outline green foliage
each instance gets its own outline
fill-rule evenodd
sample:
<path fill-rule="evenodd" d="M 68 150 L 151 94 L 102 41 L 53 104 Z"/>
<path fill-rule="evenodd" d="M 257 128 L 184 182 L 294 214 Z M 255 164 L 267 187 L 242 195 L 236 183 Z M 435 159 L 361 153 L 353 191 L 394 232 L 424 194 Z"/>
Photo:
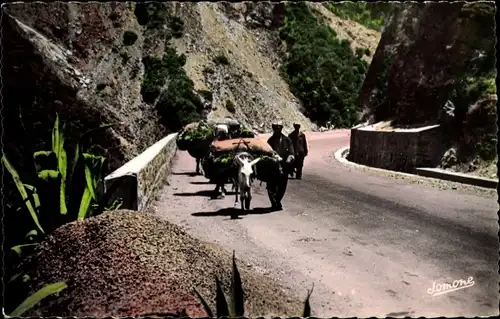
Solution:
<path fill-rule="evenodd" d="M 350 47 L 349 41 L 345 40 L 340 41 L 336 36 L 336 32 L 329 27 L 319 23 L 308 7 L 306 3 L 290 2 L 286 4 L 285 24 L 280 30 L 280 36 L 286 43 L 287 53 L 280 69 L 283 76 L 288 82 L 293 94 L 299 98 L 303 103 L 306 115 L 315 122 L 322 124 L 330 121 L 337 127 L 351 127 L 357 120 L 358 107 L 356 102 L 358 92 L 362 84 L 368 66 L 366 62 L 355 55 Z"/>
<path fill-rule="evenodd" d="M 213 60 L 216 64 L 229 65 L 229 61 L 227 57 L 225 55 L 221 54 L 220 54 L 216 56 L 215 56 Z"/>
<path fill-rule="evenodd" d="M 171 16 L 170 19 L 169 26 L 172 31 L 172 33 L 173 37 L 178 38 L 182 37 L 184 29 L 184 22 L 181 18 L 176 16 Z"/>
<path fill-rule="evenodd" d="M 205 90 L 201 90 L 197 92 L 206 100 L 209 101 L 213 101 L 213 93 L 211 91 Z"/>
<path fill-rule="evenodd" d="M 104 83 L 99 83 L 98 85 L 97 83 L 96 90 L 98 91 L 102 91 L 107 85 Z"/>
<path fill-rule="evenodd" d="M 486 2 L 471 2 L 465 4 L 461 12 L 461 16 L 470 22 L 468 31 L 470 36 L 465 39 L 468 51 L 473 53 L 470 58 L 466 63 L 466 70 L 462 76 L 456 80 L 456 83 L 451 95 L 450 100 L 455 104 L 455 113 L 459 119 L 463 119 L 469 108 L 477 102 L 492 94 L 496 94 L 496 51 L 495 47 L 496 43 L 495 30 L 496 26 L 495 19 L 495 4 Z M 461 154 L 460 158 L 471 158 L 477 155 L 484 160 L 491 160 L 496 157 L 496 134 L 487 132 L 492 132 L 495 125 L 496 115 L 496 111 L 493 103 L 491 109 L 484 110 L 481 118 L 478 123 L 474 123 L 474 132 L 465 132 L 466 135 L 474 135 L 478 133 L 482 135 L 480 141 L 474 140 L 470 141 L 475 145 L 469 145 L 470 154 Z"/>
<path fill-rule="evenodd" d="M 149 29 L 159 29 L 165 24 L 168 17 L 168 12 L 165 3 L 159 2 L 140 2 L 136 4 L 134 12 L 137 20 L 140 25 L 145 26 Z"/>
<path fill-rule="evenodd" d="M 56 115 L 52 136 L 52 145 L 51 150 L 36 151 L 33 155 L 35 171 L 31 180 L 33 185 L 23 183 L 18 173 L 4 153 L 2 157 L 2 163 L 13 179 L 20 197 L 13 197 L 10 202 L 17 203 L 16 216 L 9 215 L 4 224 L 11 230 L 7 240 L 9 245 L 14 244 L 11 248 L 12 254 L 5 255 L 9 268 L 6 273 L 14 271 L 18 273 L 9 283 L 14 286 L 7 289 L 11 304 L 20 299 L 23 282 L 17 281 L 21 274 L 16 265 L 27 255 L 33 252 L 40 240 L 57 228 L 66 223 L 76 220 L 81 220 L 92 215 L 98 214 L 110 208 L 106 206 L 117 185 L 112 185 L 106 193 L 100 192 L 107 162 L 104 157 L 82 152 L 82 142 L 92 133 L 100 131 L 114 125 L 110 123 L 88 131 L 81 136 L 79 141 L 74 148 L 73 155 L 69 158 L 65 144 L 64 129 L 60 129 L 58 115 Z M 26 219 L 23 214 L 29 215 L 31 220 Z"/>
<path fill-rule="evenodd" d="M 35 168 L 38 179 L 36 186 L 25 184 L 21 181 L 17 172 L 4 154 L 2 158 L 2 162 L 13 179 L 24 203 L 35 225 L 42 234 L 46 234 L 46 228 L 51 231 L 70 220 L 81 220 L 100 209 L 91 207 L 91 203 L 98 204 L 100 199 L 95 193 L 103 177 L 107 161 L 104 157 L 86 153 L 80 153 L 80 146 L 76 146 L 72 161 L 68 161 L 67 154 L 64 144 L 64 136 L 63 131 L 59 129 L 59 119 L 56 115 L 52 136 L 52 151 L 38 151 L 33 154 Z M 38 231 L 30 231 L 30 235 L 37 235 Z M 82 187 L 78 187 L 78 182 L 83 182 Z M 112 125 L 105 125 L 101 128 L 106 128 Z M 47 227 L 41 227 L 45 223 Z"/>
<path fill-rule="evenodd" d="M 364 55 L 369 56 L 372 54 L 368 48 L 364 48 L 358 47 L 355 51 L 356 55 L 358 58 L 362 58 Z"/>
<path fill-rule="evenodd" d="M 197 140 L 212 140 L 214 136 L 215 128 L 214 126 L 206 124 L 207 123 L 201 122 L 197 125 L 197 126 L 180 132 L 177 138 L 179 140 L 193 142 Z"/>
<path fill-rule="evenodd" d="M 236 111 L 236 109 L 234 104 L 231 100 L 227 99 L 229 100 L 226 100 L 226 104 L 225 105 L 227 110 L 231 113 L 235 113 Z"/>
<path fill-rule="evenodd" d="M 126 46 L 130 46 L 134 44 L 137 40 L 138 38 L 137 34 L 131 31 L 125 31 L 123 35 L 123 44 Z"/>
<path fill-rule="evenodd" d="M 235 261 L 235 253 L 233 250 L 232 265 L 232 273 L 230 301 L 230 306 L 227 302 L 219 279 L 216 275 L 215 278 L 216 283 L 215 302 L 216 310 L 215 315 L 201 294 L 194 288 L 194 290 L 206 312 L 208 317 L 213 318 L 227 317 L 234 318 L 242 317 L 245 315 L 244 302 L 244 292 L 241 277 Z M 307 297 L 304 303 L 304 308 L 302 317 L 311 317 L 311 309 L 309 300 L 313 290 L 312 288 L 308 293 Z"/>
<path fill-rule="evenodd" d="M 43 287 L 30 296 L 26 299 L 14 310 L 6 318 L 13 317 L 21 317 L 25 313 L 37 305 L 44 299 L 54 294 L 58 294 L 67 287 L 66 282 L 55 282 L 57 283 L 50 284 Z"/>
<path fill-rule="evenodd" d="M 498 154 L 497 151 L 497 144 L 498 140 L 496 135 L 492 136 L 489 136 L 489 138 L 486 138 L 479 143 L 478 148 L 478 154 L 481 159 L 488 161 L 494 160 Z"/>
<path fill-rule="evenodd" d="M 366 27 L 380 32 L 383 27 L 386 15 L 390 12 L 391 8 L 390 3 L 386 2 L 335 2 L 331 1 L 324 4 L 327 9 L 342 19 L 347 19 L 355 21 Z"/>
<path fill-rule="evenodd" d="M 150 56 L 143 58 L 143 62 L 145 67 L 145 73 L 142 85 L 141 92 L 143 99 L 146 103 L 154 104 L 155 100 L 158 99 L 155 105 L 162 124 L 172 130 L 178 130 L 188 123 L 193 122 L 200 119 L 200 115 L 203 105 L 199 96 L 195 93 L 194 84 L 187 75 L 183 67 L 186 62 L 185 54 L 177 55 L 175 49 L 167 45 L 163 57 L 159 58 Z M 163 91 L 163 87 L 166 85 L 168 80 L 168 89 Z"/>
<path fill-rule="evenodd" d="M 215 71 L 211 68 L 207 66 L 205 67 L 204 68 L 202 72 L 204 72 L 202 73 L 206 75 L 207 74 L 213 74 L 214 72 Z"/>

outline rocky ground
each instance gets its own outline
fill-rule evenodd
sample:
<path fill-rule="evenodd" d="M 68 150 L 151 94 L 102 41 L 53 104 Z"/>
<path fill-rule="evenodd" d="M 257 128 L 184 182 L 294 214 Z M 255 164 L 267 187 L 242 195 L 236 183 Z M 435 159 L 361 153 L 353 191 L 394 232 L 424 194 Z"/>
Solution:
<path fill-rule="evenodd" d="M 213 95 L 211 118 L 233 117 L 248 125 L 258 132 L 270 131 L 271 122 L 276 119 L 281 119 L 289 128 L 295 121 L 301 123 L 304 128 L 310 130 L 316 127 L 300 112 L 301 104 L 290 92 L 287 84 L 278 72 L 280 60 L 278 54 L 281 43 L 278 37 L 277 29 L 271 27 L 273 16 L 273 4 L 267 3 L 255 7 L 252 3 L 205 3 L 186 3 L 175 6 L 174 12 L 186 21 L 186 35 L 173 41 L 178 51 L 188 56 L 185 69 L 197 88 L 211 91 Z M 213 61 L 218 54 L 227 57 L 228 64 L 219 64 Z M 234 104 L 234 110 L 226 105 Z"/>
<path fill-rule="evenodd" d="M 58 229 L 43 242 L 31 260 L 32 270 L 29 274 L 33 281 L 33 289 L 39 289 L 43 284 L 66 280 L 69 286 L 57 297 L 50 297 L 28 315 L 35 316 L 74 316 L 79 317 L 138 316 L 156 313 L 181 313 L 184 309 L 190 317 L 200 317 L 206 315 L 193 290 L 197 288 L 214 310 L 215 286 L 215 274 L 221 279 L 225 293 L 229 296 L 231 273 L 231 255 L 214 244 L 207 244 L 188 235 L 178 227 L 148 213 L 121 210 L 107 213 L 81 222 L 73 222 Z M 246 295 L 246 316 L 293 316 L 302 314 L 302 302 L 294 297 L 286 294 L 276 281 L 257 274 L 243 263 L 237 261 Z"/>

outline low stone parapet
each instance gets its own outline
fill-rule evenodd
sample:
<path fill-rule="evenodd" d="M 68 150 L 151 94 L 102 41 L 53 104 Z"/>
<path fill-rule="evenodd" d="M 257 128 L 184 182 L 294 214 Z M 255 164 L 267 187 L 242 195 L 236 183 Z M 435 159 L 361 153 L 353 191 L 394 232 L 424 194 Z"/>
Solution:
<path fill-rule="evenodd" d="M 144 211 L 155 198 L 158 191 L 165 183 L 170 172 L 171 163 L 177 149 L 176 142 L 177 133 L 173 133 L 157 142 L 148 148 L 142 153 L 131 160 L 104 178 L 104 184 L 105 190 L 113 189 L 111 199 L 121 198 L 123 202 L 121 209 L 127 209 Z"/>

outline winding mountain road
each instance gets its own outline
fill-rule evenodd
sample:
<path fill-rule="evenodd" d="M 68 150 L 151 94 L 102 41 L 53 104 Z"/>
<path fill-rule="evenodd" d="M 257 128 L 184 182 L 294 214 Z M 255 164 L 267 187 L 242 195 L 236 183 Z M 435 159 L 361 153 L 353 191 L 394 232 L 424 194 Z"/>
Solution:
<path fill-rule="evenodd" d="M 499 314 L 498 273 L 498 206 L 495 197 L 451 189 L 447 190 L 352 168 L 340 163 L 333 158 L 334 151 L 349 144 L 349 130 L 338 130 L 329 132 L 308 134 L 311 155 L 306 159 L 302 181 L 291 179 L 283 202 L 284 210 L 270 213 L 264 209 L 270 206 L 264 184 L 256 183 L 252 205 L 255 210 L 236 219 L 230 219 L 235 196 L 229 195 L 224 199 L 210 200 L 212 187 L 203 176 L 190 176 L 195 167 L 195 161 L 185 152 L 178 151 L 169 184 L 162 192 L 157 205 L 157 214 L 169 221 L 184 227 L 188 232 L 203 240 L 213 242 L 229 250 L 235 249 L 237 256 L 255 270 L 278 280 L 293 294 L 299 294 L 303 299 L 314 282 L 314 291 L 311 298 L 313 315 L 320 317 L 417 316 L 491 316 Z M 462 279 L 466 281 L 471 276 L 474 286 L 434 296 L 428 293 L 434 282 L 438 284 Z"/>

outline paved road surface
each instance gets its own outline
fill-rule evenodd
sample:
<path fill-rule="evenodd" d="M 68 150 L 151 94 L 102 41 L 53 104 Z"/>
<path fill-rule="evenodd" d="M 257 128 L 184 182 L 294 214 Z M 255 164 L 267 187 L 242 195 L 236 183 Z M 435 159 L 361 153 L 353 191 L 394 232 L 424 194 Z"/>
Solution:
<path fill-rule="evenodd" d="M 257 271 L 278 279 L 293 293 L 305 297 L 307 290 L 315 283 L 312 299 L 313 315 L 321 317 L 416 316 L 481 316 L 498 315 L 499 296 L 498 291 L 498 231 L 496 198 L 450 190 L 443 190 L 348 168 L 333 159 L 332 152 L 349 144 L 349 131 L 341 130 L 325 133 L 312 133 L 308 136 L 311 152 L 305 163 L 303 180 L 291 180 L 283 202 L 285 210 L 268 214 L 263 208 L 269 207 L 265 185 L 257 186 L 252 204 L 254 212 L 236 219 L 230 218 L 235 196 L 229 196 L 221 200 L 209 200 L 211 186 L 203 176 L 188 176 L 195 168 L 194 160 L 185 152 L 178 152 L 169 187 L 165 188 L 160 198 L 158 213 L 166 219 L 182 226 L 200 239 L 215 242 L 229 250 L 235 249 L 238 256 Z M 474 286 L 432 297 L 427 291 L 434 284 L 469 278 L 473 276 Z"/>

